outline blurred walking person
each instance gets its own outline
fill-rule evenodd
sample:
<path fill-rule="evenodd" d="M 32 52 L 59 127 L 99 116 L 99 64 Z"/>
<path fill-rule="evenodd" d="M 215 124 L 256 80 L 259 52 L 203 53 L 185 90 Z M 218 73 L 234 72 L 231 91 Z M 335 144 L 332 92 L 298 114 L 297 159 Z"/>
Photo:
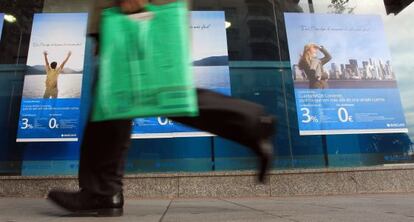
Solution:
<path fill-rule="evenodd" d="M 122 182 L 124 171 L 125 156 L 131 141 L 131 120 L 115 120 L 99 122 L 88 122 L 82 143 L 79 172 L 79 182 L 80 192 L 69 192 L 58 190 L 51 191 L 48 196 L 50 200 L 67 210 L 74 212 L 98 214 L 100 216 L 121 216 L 123 212 L 123 186 Z M 267 113 L 263 107 L 254 103 L 229 97 L 204 89 L 197 89 L 199 115 L 195 117 L 179 117 L 170 119 L 234 141 L 251 148 L 258 155 L 258 181 L 265 182 L 266 174 L 272 165 L 273 149 L 272 138 L 275 132 L 276 119 Z M 89 29 L 89 34 L 95 37 L 99 42 L 99 23 L 101 10 L 108 7 L 119 6 L 126 14 L 140 12 L 148 1 L 142 0 L 125 0 L 121 1 L 97 0 L 93 4 L 93 11 Z M 163 4 L 172 2 L 172 0 L 153 0 L 153 4 Z"/>

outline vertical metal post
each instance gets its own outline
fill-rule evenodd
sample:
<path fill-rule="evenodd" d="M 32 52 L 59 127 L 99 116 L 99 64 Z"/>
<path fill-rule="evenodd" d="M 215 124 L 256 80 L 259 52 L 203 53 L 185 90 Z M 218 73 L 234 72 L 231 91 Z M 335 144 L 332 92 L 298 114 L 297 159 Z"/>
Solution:
<path fill-rule="evenodd" d="M 210 143 L 211 141 L 211 159 L 212 171 L 215 171 L 216 170 L 215 163 L 215 137 L 213 136 L 209 137 L 211 138 Z"/>
<path fill-rule="evenodd" d="M 329 157 L 328 150 L 327 137 L 326 135 L 322 135 L 322 143 L 323 153 L 324 157 L 325 167 L 329 167 Z"/>
<path fill-rule="evenodd" d="M 286 84 L 285 77 L 285 70 L 281 69 L 279 69 L 281 77 L 282 83 L 282 89 L 284 100 L 286 119 L 286 124 L 287 124 L 286 128 L 288 136 L 288 141 L 290 154 L 291 160 L 291 165 L 292 169 L 294 167 L 293 148 L 291 130 L 288 105 L 287 96 L 287 90 L 285 84 Z M 276 9 L 275 11 L 276 7 L 274 0 L 273 2 L 272 0 L 275 25 L 277 41 L 278 43 L 279 61 L 282 61 L 279 34 L 279 28 L 277 18 Z"/>
<path fill-rule="evenodd" d="M 16 57 L 16 65 L 20 64 L 19 63 L 19 60 L 21 47 L 22 39 L 23 31 L 20 26 L 18 26 L 20 31 L 19 43 Z"/>
<path fill-rule="evenodd" d="M 323 153 L 324 157 L 325 167 L 329 167 L 329 157 L 328 150 L 327 137 L 326 135 L 322 135 L 321 141 L 322 143 Z M 313 4 L 313 0 L 308 0 L 309 7 L 310 13 L 315 13 L 314 5 Z"/>

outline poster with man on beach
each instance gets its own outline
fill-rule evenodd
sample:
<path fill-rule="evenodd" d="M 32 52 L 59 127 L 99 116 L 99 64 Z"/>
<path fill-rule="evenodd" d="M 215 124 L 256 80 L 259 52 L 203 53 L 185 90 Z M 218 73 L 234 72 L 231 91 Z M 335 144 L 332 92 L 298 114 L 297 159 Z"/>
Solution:
<path fill-rule="evenodd" d="M 87 13 L 43 13 L 34 15 L 32 31 L 27 63 L 27 70 L 25 75 L 17 141 L 22 142 L 78 141 L 79 133 L 79 125 L 81 94 L 84 63 L 87 21 Z"/>

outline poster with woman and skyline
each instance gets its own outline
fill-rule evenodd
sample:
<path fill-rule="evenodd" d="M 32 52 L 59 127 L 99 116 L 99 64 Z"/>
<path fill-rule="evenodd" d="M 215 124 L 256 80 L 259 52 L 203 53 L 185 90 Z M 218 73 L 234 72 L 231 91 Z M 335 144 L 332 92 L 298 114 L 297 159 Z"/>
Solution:
<path fill-rule="evenodd" d="M 391 57 L 385 36 L 383 23 L 380 16 L 373 15 L 285 13 L 285 19 L 295 92 L 300 135 L 362 134 L 367 133 L 398 133 L 407 132 L 406 124 L 397 82 L 397 76 L 392 67 Z"/>

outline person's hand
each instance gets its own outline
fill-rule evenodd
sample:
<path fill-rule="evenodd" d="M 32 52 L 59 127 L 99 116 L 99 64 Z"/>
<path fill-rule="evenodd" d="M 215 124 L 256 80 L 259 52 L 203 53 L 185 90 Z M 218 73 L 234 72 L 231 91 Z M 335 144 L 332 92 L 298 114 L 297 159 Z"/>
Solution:
<path fill-rule="evenodd" d="M 126 13 L 131 13 L 139 11 L 144 8 L 145 4 L 147 4 L 148 0 L 122 0 L 120 4 L 120 6 L 123 12 Z"/>
<path fill-rule="evenodd" d="M 73 54 L 72 53 L 70 50 L 68 53 L 68 57 L 69 57 Z"/>
<path fill-rule="evenodd" d="M 44 51 L 43 53 L 46 57 L 48 55 L 47 51 Z"/>

